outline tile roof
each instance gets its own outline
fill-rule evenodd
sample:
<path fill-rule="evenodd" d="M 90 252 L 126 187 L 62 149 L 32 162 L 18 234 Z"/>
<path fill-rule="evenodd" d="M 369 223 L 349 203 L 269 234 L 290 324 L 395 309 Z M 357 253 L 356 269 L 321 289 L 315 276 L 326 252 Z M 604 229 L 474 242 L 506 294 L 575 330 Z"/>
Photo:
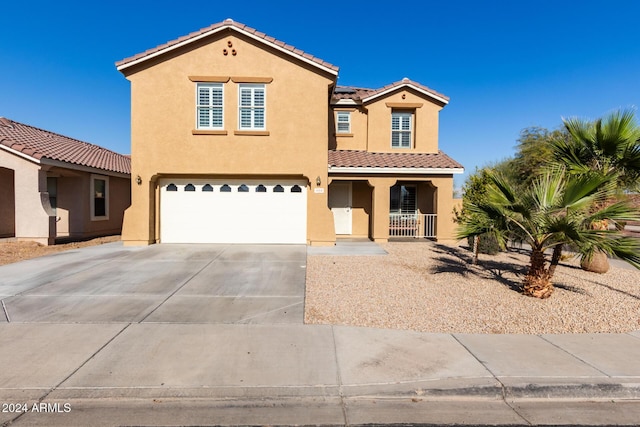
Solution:
<path fill-rule="evenodd" d="M 116 62 L 116 66 L 119 70 L 128 67 L 132 63 L 146 58 L 178 46 L 184 44 L 194 41 L 211 33 L 215 33 L 226 28 L 239 30 L 267 43 L 286 51 L 292 55 L 297 56 L 306 61 L 309 61 L 337 73 L 338 67 L 312 55 L 256 30 L 241 23 L 233 21 L 232 19 L 226 19 L 225 21 L 213 24 L 211 26 L 204 28 L 135 55 Z"/>
<path fill-rule="evenodd" d="M 368 101 L 370 99 L 384 93 L 403 86 L 412 86 L 433 97 L 442 100 L 445 104 L 449 102 L 449 97 L 421 84 L 407 78 L 401 80 L 390 84 L 378 89 L 371 89 L 348 86 L 336 86 L 332 98 L 334 102 L 341 99 L 351 99 L 359 103 Z"/>
<path fill-rule="evenodd" d="M 460 169 L 464 167 L 440 150 L 438 153 L 383 153 L 354 150 L 329 150 L 328 155 L 329 167 L 381 168 L 412 168 L 429 169 L 433 168 L 442 169 Z"/>
<path fill-rule="evenodd" d="M 122 155 L 99 146 L 64 136 L 4 118 L 0 116 L 0 144 L 37 160 L 44 158 L 108 171 L 127 174 L 131 174 L 131 161 L 130 157 Z"/>

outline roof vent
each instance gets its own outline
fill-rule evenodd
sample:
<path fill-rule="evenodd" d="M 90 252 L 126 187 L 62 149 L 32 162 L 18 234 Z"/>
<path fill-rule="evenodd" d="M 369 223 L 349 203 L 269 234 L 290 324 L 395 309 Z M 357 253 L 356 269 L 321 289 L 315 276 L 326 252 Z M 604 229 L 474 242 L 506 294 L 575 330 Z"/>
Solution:
<path fill-rule="evenodd" d="M 231 23 L 231 25 L 234 21 L 232 20 L 234 19 L 228 18 L 223 22 L 227 23 Z"/>
<path fill-rule="evenodd" d="M 406 77 L 405 76 L 402 80 L 403 82 L 407 82 L 411 80 L 410 79 Z"/>
<path fill-rule="evenodd" d="M 0 126 L 4 127 L 13 128 L 13 123 L 12 125 L 11 121 L 4 117 L 0 117 Z"/>

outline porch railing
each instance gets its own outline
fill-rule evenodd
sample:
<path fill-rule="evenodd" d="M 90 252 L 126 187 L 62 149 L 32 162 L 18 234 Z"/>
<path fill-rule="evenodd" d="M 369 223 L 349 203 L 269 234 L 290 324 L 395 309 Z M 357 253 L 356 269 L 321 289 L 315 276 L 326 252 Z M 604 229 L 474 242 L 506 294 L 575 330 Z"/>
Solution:
<path fill-rule="evenodd" d="M 418 213 L 414 214 L 390 213 L 389 230 L 389 236 L 392 237 L 436 238 L 436 214 L 422 214 Z"/>

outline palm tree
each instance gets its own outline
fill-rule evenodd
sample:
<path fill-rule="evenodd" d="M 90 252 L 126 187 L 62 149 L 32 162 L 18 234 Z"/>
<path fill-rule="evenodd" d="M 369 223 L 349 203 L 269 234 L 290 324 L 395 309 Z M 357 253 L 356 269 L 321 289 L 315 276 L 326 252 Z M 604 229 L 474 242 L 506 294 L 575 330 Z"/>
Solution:
<path fill-rule="evenodd" d="M 571 174 L 608 175 L 617 175 L 616 183 L 620 194 L 625 189 L 638 190 L 640 181 L 640 129 L 635 120 L 635 110 L 624 110 L 615 112 L 604 118 L 593 121 L 587 121 L 576 118 L 562 119 L 570 138 L 559 138 L 552 141 L 551 148 L 555 161 L 563 165 Z M 598 251 L 593 248 L 587 248 L 583 253 L 583 268 L 590 271 L 606 272 L 608 268 L 608 260 L 605 254 Z M 591 223 L 592 228 L 607 229 L 609 225 L 607 220 Z M 592 259 L 597 259 L 600 270 L 593 268 Z M 604 205 L 611 204 L 614 196 L 608 200 L 600 201 Z M 602 206 L 593 206 L 596 210 Z"/>
<path fill-rule="evenodd" d="M 593 121 L 588 121 L 575 118 L 563 119 L 564 126 L 571 138 L 557 138 L 552 141 L 551 146 L 552 154 L 555 160 L 566 167 L 569 173 L 576 174 L 593 174 L 606 175 L 614 173 L 618 176 L 617 184 L 619 189 L 637 189 L 640 177 L 640 129 L 635 120 L 635 110 L 624 110 L 615 112 L 604 118 Z"/>
<path fill-rule="evenodd" d="M 640 212 L 623 200 L 606 206 L 599 204 L 615 192 L 615 175 L 593 175 L 571 176 L 561 169 L 547 171 L 536 179 L 530 187 L 517 190 L 513 184 L 498 174 L 490 174 L 486 197 L 482 201 L 468 205 L 469 213 L 459 224 L 458 237 L 465 238 L 483 233 L 493 234 L 504 249 L 509 238 L 522 240 L 531 246 L 530 263 L 523 284 L 523 291 L 526 295 L 547 299 L 553 292 L 554 288 L 551 280 L 561 257 L 563 245 L 570 244 L 582 249 L 597 249 L 611 255 L 615 255 L 640 269 L 640 240 L 624 236 L 617 230 L 596 230 L 589 226 L 594 222 L 603 220 L 618 221 L 640 219 Z M 544 252 L 552 249 L 552 255 L 548 268 Z"/>

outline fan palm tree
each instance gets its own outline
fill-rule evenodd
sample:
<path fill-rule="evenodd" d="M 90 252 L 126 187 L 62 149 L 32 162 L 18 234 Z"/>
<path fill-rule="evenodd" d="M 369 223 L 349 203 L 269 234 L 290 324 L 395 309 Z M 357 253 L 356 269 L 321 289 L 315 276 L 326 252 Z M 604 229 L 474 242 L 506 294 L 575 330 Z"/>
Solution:
<path fill-rule="evenodd" d="M 551 151 L 556 162 L 562 164 L 572 174 L 609 175 L 615 174 L 617 186 L 620 193 L 625 189 L 638 190 L 640 181 L 640 129 L 635 120 L 635 110 L 622 110 L 613 113 L 603 119 L 592 121 L 581 120 L 577 118 L 563 119 L 564 126 L 570 138 L 557 138 L 551 142 Z M 590 271 L 605 272 L 608 268 L 608 260 L 605 254 L 589 247 L 583 254 L 583 268 Z M 609 225 L 607 220 L 591 223 L 592 228 L 607 229 Z M 591 261 L 595 256 L 598 260 L 595 270 Z M 613 196 L 608 200 L 601 201 L 603 205 L 611 204 Z M 593 206 L 596 210 L 601 206 Z"/>
<path fill-rule="evenodd" d="M 553 292 L 554 288 L 551 280 L 561 257 L 563 244 L 571 244 L 580 249 L 597 249 L 611 255 L 615 255 L 640 269 L 640 240 L 624 236 L 617 230 L 598 230 L 591 227 L 592 223 L 606 219 L 616 223 L 623 220 L 640 219 L 640 212 L 623 200 L 604 207 L 600 202 L 612 196 L 615 191 L 615 175 L 591 175 L 571 176 L 561 169 L 547 171 L 536 179 L 531 186 L 519 190 L 502 176 L 495 174 L 490 174 L 486 197 L 482 201 L 468 205 L 469 215 L 459 223 L 458 238 L 464 238 L 484 233 L 494 234 L 503 250 L 509 238 L 522 240 L 531 246 L 530 263 L 523 284 L 523 291 L 526 295 L 547 299 Z M 545 254 L 546 250 L 552 250 L 552 256 L 547 268 Z"/>
<path fill-rule="evenodd" d="M 571 138 L 557 138 L 551 142 L 551 150 L 555 161 L 565 166 L 568 172 L 574 174 L 593 174 L 606 175 L 614 173 L 618 176 L 617 184 L 620 189 L 637 189 L 640 177 L 640 128 L 635 121 L 635 110 L 622 110 L 613 113 L 603 119 L 588 121 L 575 118 L 563 119 L 564 126 Z"/>

